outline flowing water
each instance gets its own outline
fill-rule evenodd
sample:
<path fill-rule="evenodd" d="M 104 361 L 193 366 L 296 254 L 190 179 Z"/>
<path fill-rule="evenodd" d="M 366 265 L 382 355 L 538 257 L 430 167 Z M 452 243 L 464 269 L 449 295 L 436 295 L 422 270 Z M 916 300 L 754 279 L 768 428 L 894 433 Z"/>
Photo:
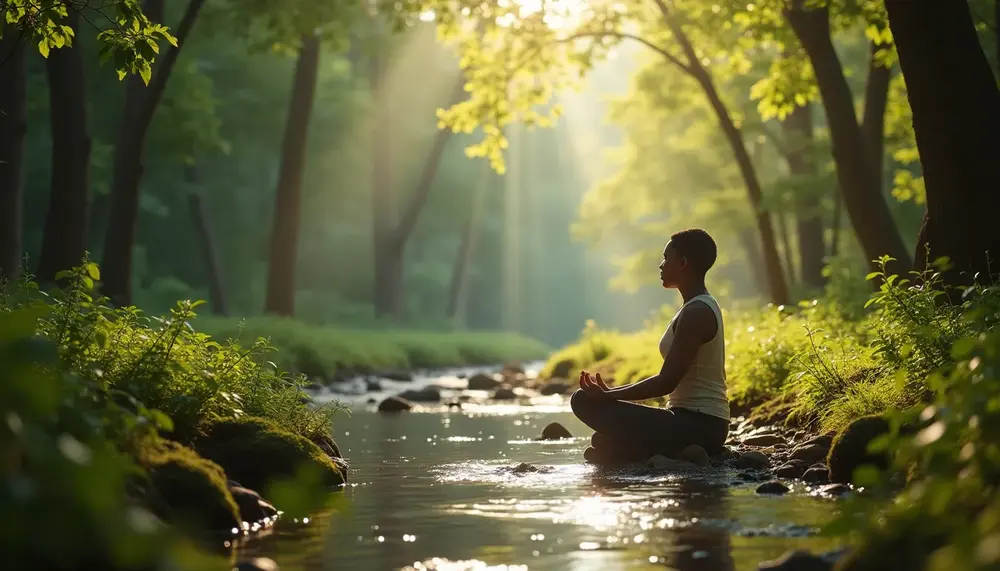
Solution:
<path fill-rule="evenodd" d="M 734 471 L 717 469 L 685 474 L 602 470 L 582 462 L 582 452 L 589 442 L 589 430 L 572 416 L 564 397 L 529 397 L 516 404 L 466 403 L 461 410 L 431 407 L 394 415 L 378 414 L 365 404 L 366 396 L 345 397 L 354 411 L 335 420 L 335 438 L 351 462 L 351 481 L 337 507 L 303 522 L 281 519 L 269 535 L 250 542 L 240 556 L 266 556 L 275 560 L 283 571 L 350 569 L 394 570 L 399 569 L 667 569 L 710 571 L 755 569 L 758 563 L 796 547 L 819 551 L 836 547 L 815 532 L 833 511 L 832 500 L 812 496 L 802 487 L 783 497 L 755 495 L 755 484 L 741 484 Z M 545 424 L 558 420 L 578 438 L 558 441 L 535 441 Z M 537 471 L 514 470 L 521 462 L 531 464 Z M 458 381 L 450 377 L 435 379 L 438 384 Z"/>

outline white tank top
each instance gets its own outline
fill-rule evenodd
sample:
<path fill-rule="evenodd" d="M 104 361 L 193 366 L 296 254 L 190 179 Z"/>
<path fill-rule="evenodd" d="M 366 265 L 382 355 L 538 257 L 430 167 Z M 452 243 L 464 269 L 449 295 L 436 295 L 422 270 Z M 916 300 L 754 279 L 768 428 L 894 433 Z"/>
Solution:
<path fill-rule="evenodd" d="M 691 366 L 672 393 L 668 397 L 668 408 L 684 408 L 728 420 L 731 416 L 727 394 L 725 366 L 725 340 L 723 322 L 721 311 L 715 298 L 708 294 L 703 294 L 694 297 L 681 307 L 668 325 L 659 343 L 659 350 L 662 357 L 666 358 L 674 337 L 674 326 L 684 308 L 692 303 L 700 301 L 712 309 L 717 319 L 718 329 L 714 338 L 701 346 Z"/>

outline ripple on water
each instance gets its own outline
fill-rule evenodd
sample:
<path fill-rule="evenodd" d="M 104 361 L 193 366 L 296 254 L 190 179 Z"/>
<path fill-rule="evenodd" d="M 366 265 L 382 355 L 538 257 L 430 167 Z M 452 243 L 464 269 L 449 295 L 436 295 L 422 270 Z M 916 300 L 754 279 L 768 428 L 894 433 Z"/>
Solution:
<path fill-rule="evenodd" d="M 524 565 L 491 565 L 479 560 L 471 560 L 451 561 L 447 559 L 439 558 L 432 558 L 421 562 L 416 562 L 411 566 L 404 567 L 400 571 L 516 571 L 527 571 L 528 567 Z"/>

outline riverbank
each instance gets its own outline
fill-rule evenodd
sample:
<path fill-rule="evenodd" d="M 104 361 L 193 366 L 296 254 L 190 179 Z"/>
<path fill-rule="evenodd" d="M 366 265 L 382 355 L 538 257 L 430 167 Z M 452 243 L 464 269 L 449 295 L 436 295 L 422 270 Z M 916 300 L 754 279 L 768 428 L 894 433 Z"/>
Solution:
<path fill-rule="evenodd" d="M 115 308 L 97 294 L 100 268 L 88 263 L 60 275 L 61 289 L 43 292 L 28 280 L 0 287 L 0 393 L 0 443 L 7 491 L 24 490 L 26 494 L 0 495 L 5 515 L 19 522 L 22 533 L 9 534 L 0 541 L 8 565 L 54 568 L 86 561 L 103 570 L 172 567 L 188 569 L 232 568 L 236 545 L 268 531 L 279 517 L 305 518 L 348 482 L 349 465 L 331 434 L 332 423 L 343 408 L 334 398 L 317 404 L 306 389 L 318 382 L 330 383 L 348 370 L 391 370 L 394 378 L 408 377 L 405 367 L 476 362 L 498 357 L 537 356 L 547 351 L 542 344 L 521 337 L 495 334 L 437 334 L 329 331 L 280 320 L 251 320 L 239 343 L 204 334 L 195 324 L 197 303 L 179 302 L 167 317 L 146 317 L 134 308 Z M 314 378 L 283 372 L 274 359 L 302 368 L 309 361 L 325 367 Z M 286 350 L 275 354 L 274 342 L 247 336 L 272 324 Z"/>
<path fill-rule="evenodd" d="M 547 358 L 552 349 L 538 340 L 514 333 L 487 331 L 431 331 L 384 329 L 356 329 L 313 325 L 291 319 L 264 316 L 243 319 L 202 316 L 193 323 L 195 327 L 217 339 L 236 339 L 247 345 L 258 338 L 267 338 L 276 351 L 272 357 L 281 369 L 304 374 L 317 384 L 326 385 L 359 374 L 382 374 L 409 373 L 418 369 L 435 369 L 459 366 L 490 365 L 512 361 L 529 361 Z"/>
<path fill-rule="evenodd" d="M 956 290 L 945 288 L 936 270 L 927 270 L 912 281 L 876 272 L 868 277 L 883 285 L 870 298 L 847 301 L 831 296 L 793 306 L 727 313 L 727 372 L 734 415 L 747 415 L 746 423 L 759 429 L 757 444 L 781 445 L 762 457 L 775 475 L 804 478 L 824 470 L 830 479 L 844 481 L 866 491 L 843 505 L 830 529 L 854 549 L 836 565 L 840 571 L 888 568 L 922 569 L 932 559 L 943 568 L 980 569 L 1000 561 L 1000 552 L 983 559 L 967 546 L 988 545 L 999 531 L 1000 500 L 996 500 L 1000 469 L 994 460 L 1000 452 L 1000 388 L 1000 334 L 996 329 L 1000 306 L 1000 290 L 990 283 Z M 618 385 L 656 374 L 662 361 L 656 346 L 667 320 L 661 319 L 642 332 L 624 333 L 589 326 L 579 341 L 555 352 L 541 372 L 548 379 L 566 378 L 583 369 L 598 371 Z M 828 445 L 824 466 L 810 466 Z M 746 445 L 749 436 L 741 434 L 738 441 Z M 789 433 L 798 434 L 798 442 L 788 440 Z M 918 523 L 934 520 L 932 528 Z"/>

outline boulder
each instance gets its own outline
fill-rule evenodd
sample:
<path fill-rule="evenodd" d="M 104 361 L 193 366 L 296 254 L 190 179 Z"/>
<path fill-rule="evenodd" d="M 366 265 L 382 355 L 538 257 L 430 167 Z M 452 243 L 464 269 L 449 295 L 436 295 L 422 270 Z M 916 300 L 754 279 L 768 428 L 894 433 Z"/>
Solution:
<path fill-rule="evenodd" d="M 521 363 L 516 361 L 512 361 L 504 364 L 501 370 L 501 374 L 505 377 L 513 377 L 519 375 L 525 375 L 526 371 Z"/>
<path fill-rule="evenodd" d="M 806 482 L 812 484 L 826 484 L 829 482 L 828 475 L 828 471 L 826 467 L 811 467 L 804 472 L 802 479 Z"/>
<path fill-rule="evenodd" d="M 768 495 L 782 495 L 790 491 L 790 488 L 781 482 L 776 480 L 772 480 L 764 483 L 757 487 L 756 492 L 757 494 Z"/>
<path fill-rule="evenodd" d="M 756 434 L 745 438 L 741 441 L 745 445 L 751 446 L 766 447 L 773 446 L 781 444 L 785 444 L 785 439 L 778 435 L 774 434 Z"/>
<path fill-rule="evenodd" d="M 770 467 L 769 459 L 763 453 L 756 451 L 749 451 L 741 454 L 737 460 L 737 467 L 741 469 L 750 470 L 764 470 Z"/>
<path fill-rule="evenodd" d="M 869 465 L 882 469 L 888 467 L 888 457 L 883 453 L 874 454 L 867 451 L 868 445 L 875 439 L 890 430 L 888 421 L 878 416 L 871 416 L 855 420 L 836 436 L 832 443 L 827 460 L 829 468 L 829 477 L 831 482 L 847 484 L 852 483 L 854 471 L 860 466 Z"/>
<path fill-rule="evenodd" d="M 145 468 L 145 478 L 139 483 L 145 492 L 144 497 L 151 511 L 165 521 L 192 527 L 198 532 L 228 531 L 240 525 L 239 509 L 227 485 L 226 472 L 217 464 L 200 456 L 193 450 L 173 441 L 158 439 L 142 447 L 138 454 L 139 463 Z"/>
<path fill-rule="evenodd" d="M 468 381 L 468 386 L 466 387 L 470 390 L 492 390 L 501 385 L 501 381 L 498 380 L 489 375 L 480 373 L 472 376 Z"/>
<path fill-rule="evenodd" d="M 230 485 L 229 489 L 237 505 L 240 517 L 243 521 L 251 523 L 259 522 L 264 519 L 277 515 L 277 509 L 272 505 L 264 500 L 256 491 L 240 486 L 234 486 Z"/>
<path fill-rule="evenodd" d="M 365 382 L 366 390 L 370 392 L 380 391 L 383 389 L 381 382 L 377 379 L 367 379 Z"/>
<path fill-rule="evenodd" d="M 334 462 L 319 446 L 304 437 L 285 431 L 268 420 L 252 417 L 220 419 L 202 427 L 202 434 L 195 440 L 195 449 L 203 456 L 219 464 L 232 479 L 237 480 L 252 489 L 265 489 L 273 480 L 296 477 L 305 467 L 315 470 L 321 482 L 331 487 L 338 487 L 345 483 L 343 467 Z"/>
<path fill-rule="evenodd" d="M 390 396 L 381 402 L 378 407 L 378 412 L 397 412 L 408 411 L 413 408 L 413 404 L 405 399 L 398 396 Z"/>
<path fill-rule="evenodd" d="M 677 459 L 693 464 L 700 467 L 706 467 L 711 465 L 711 461 L 707 452 L 701 446 L 695 445 L 690 445 L 686 447 L 678 454 Z"/>
<path fill-rule="evenodd" d="M 512 388 L 508 386 L 501 386 L 494 391 L 491 395 L 490 398 L 494 400 L 512 400 L 516 398 L 516 394 Z"/>
<path fill-rule="evenodd" d="M 545 427 L 542 431 L 540 439 L 543 440 L 554 440 L 572 438 L 572 434 L 564 426 L 557 422 L 552 422 Z"/>
<path fill-rule="evenodd" d="M 404 391 L 398 395 L 401 398 L 414 403 L 439 403 L 441 400 L 441 391 L 438 387 L 432 386 L 428 386 L 420 389 L 413 389 Z"/>
<path fill-rule="evenodd" d="M 835 496 L 839 497 L 853 492 L 852 488 L 845 484 L 836 483 L 823 486 L 817 491 L 824 495 Z"/>
<path fill-rule="evenodd" d="M 559 394 L 565 394 L 570 391 L 573 387 L 568 381 L 552 381 L 544 385 L 540 390 L 540 394 L 545 396 Z"/>

